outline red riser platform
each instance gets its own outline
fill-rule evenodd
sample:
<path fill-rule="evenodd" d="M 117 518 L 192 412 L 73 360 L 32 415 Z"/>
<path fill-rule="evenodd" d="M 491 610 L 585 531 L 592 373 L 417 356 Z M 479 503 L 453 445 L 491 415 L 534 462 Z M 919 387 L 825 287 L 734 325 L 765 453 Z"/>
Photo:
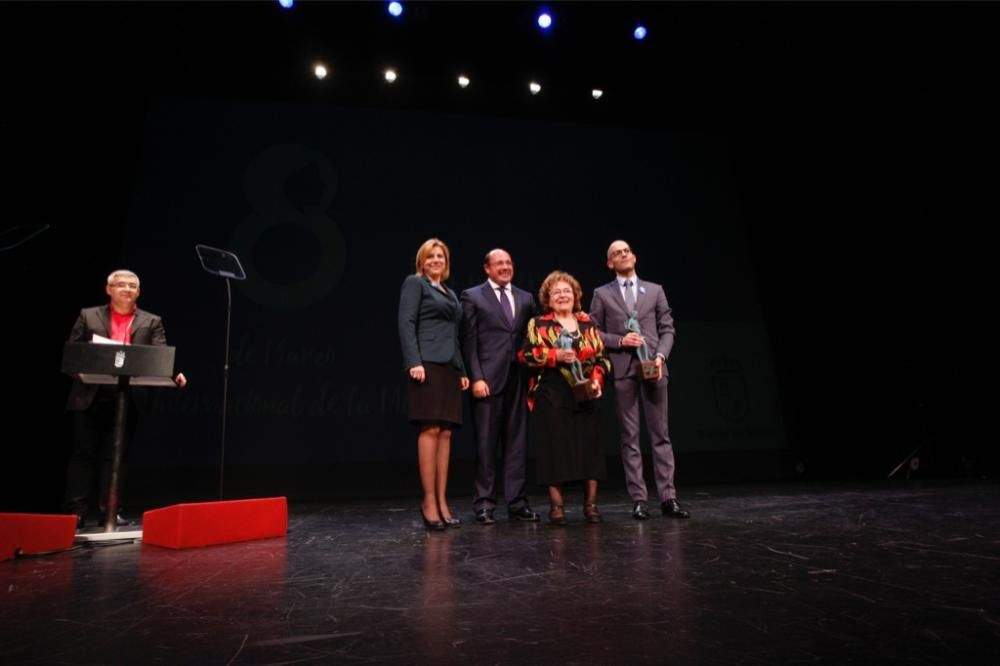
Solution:
<path fill-rule="evenodd" d="M 143 514 L 143 543 L 177 549 L 189 548 L 274 537 L 286 536 L 287 530 L 287 501 L 285 497 L 180 504 L 148 511 Z"/>
<path fill-rule="evenodd" d="M 73 547 L 77 519 L 75 515 L 8 513 L 0 513 L 0 561 L 14 558 L 19 551 L 24 554 L 48 552 Z"/>

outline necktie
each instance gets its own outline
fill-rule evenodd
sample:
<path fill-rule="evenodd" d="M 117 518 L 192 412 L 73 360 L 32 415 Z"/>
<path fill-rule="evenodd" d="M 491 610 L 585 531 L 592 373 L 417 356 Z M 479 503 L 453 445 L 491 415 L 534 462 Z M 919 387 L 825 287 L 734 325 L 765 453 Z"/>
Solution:
<path fill-rule="evenodd" d="M 511 304 L 507 295 L 505 285 L 497 288 L 500 294 L 500 304 L 505 320 L 508 324 L 513 325 L 513 317 Z"/>
<path fill-rule="evenodd" d="M 633 284 L 631 280 L 626 280 L 624 284 L 624 298 L 626 307 L 630 314 L 635 310 L 635 304 L 636 306 L 635 297 L 632 288 Z"/>

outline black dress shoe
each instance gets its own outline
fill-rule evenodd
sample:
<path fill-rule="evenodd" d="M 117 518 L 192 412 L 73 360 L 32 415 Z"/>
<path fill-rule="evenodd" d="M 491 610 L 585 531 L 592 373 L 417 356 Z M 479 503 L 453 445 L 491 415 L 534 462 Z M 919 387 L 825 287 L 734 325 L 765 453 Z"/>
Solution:
<path fill-rule="evenodd" d="M 62 509 L 65 514 L 71 514 L 75 515 L 77 529 L 81 529 L 85 526 L 88 510 L 86 503 L 75 501 L 74 502 L 63 505 Z"/>
<path fill-rule="evenodd" d="M 444 524 L 448 527 L 456 528 L 461 527 L 461 519 L 454 517 L 449 518 L 443 518 Z"/>
<path fill-rule="evenodd" d="M 513 520 L 529 522 L 536 522 L 540 520 L 540 515 L 532 510 L 529 505 L 526 504 L 517 509 L 512 509 L 508 511 L 509 518 Z"/>
<path fill-rule="evenodd" d="M 637 520 L 645 520 L 650 518 L 647 502 L 643 500 L 635 501 L 632 511 L 632 517 Z"/>
<path fill-rule="evenodd" d="M 686 519 L 690 517 L 690 513 L 686 510 L 680 507 L 676 499 L 670 499 L 661 503 L 661 510 L 663 515 L 678 518 L 682 518 Z"/>
<path fill-rule="evenodd" d="M 493 509 L 477 509 L 475 512 L 475 518 L 476 522 L 482 525 L 491 525 L 495 523 L 495 520 L 493 515 L 494 511 Z"/>
<path fill-rule="evenodd" d="M 120 527 L 129 526 L 133 524 L 131 520 L 124 519 L 120 513 L 116 515 L 115 526 Z M 100 518 L 99 526 L 104 526 L 107 518 L 107 514 L 102 514 Z"/>
<path fill-rule="evenodd" d="M 420 513 L 423 523 L 425 527 L 428 531 L 443 531 L 447 529 L 447 526 L 444 521 L 440 520 L 432 521 L 428 520 L 421 509 Z"/>

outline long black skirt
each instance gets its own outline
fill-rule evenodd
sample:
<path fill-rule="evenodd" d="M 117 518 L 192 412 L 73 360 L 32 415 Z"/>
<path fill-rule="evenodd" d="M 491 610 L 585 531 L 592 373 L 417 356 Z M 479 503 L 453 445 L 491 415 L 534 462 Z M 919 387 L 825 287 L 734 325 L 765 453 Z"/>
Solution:
<path fill-rule="evenodd" d="M 455 427 L 462 425 L 462 406 L 460 382 L 460 372 L 449 364 L 424 362 L 425 380 L 422 384 L 411 378 L 407 378 L 408 418 L 411 423 L 417 426 L 433 424 Z"/>
<path fill-rule="evenodd" d="M 577 403 L 573 396 L 572 389 L 559 371 L 552 369 L 544 373 L 535 396 L 535 404 L 529 419 L 530 440 L 536 455 L 536 477 L 539 484 L 546 485 L 556 485 L 571 481 L 591 479 L 602 480 L 606 477 L 606 462 L 600 439 L 598 400 Z"/>

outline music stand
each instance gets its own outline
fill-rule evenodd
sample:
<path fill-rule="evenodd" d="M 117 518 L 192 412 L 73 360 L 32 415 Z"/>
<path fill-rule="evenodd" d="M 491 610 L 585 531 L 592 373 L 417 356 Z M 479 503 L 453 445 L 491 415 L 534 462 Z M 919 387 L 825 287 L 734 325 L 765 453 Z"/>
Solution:
<path fill-rule="evenodd" d="M 231 252 L 197 243 L 195 249 L 204 270 L 210 274 L 225 278 L 227 298 L 226 317 L 225 350 L 223 373 L 222 424 L 220 451 L 220 466 L 219 497 L 221 501 L 224 496 L 224 469 L 228 396 L 228 387 L 230 348 L 231 303 L 232 301 L 230 279 L 242 280 L 246 279 L 246 275 L 237 256 Z"/>
<path fill-rule="evenodd" d="M 128 396 L 131 386 L 176 386 L 173 380 L 175 348 L 162 345 L 95 344 L 91 343 L 67 342 L 64 346 L 61 370 L 88 384 L 116 385 L 115 412 L 112 441 L 112 458 L 103 535 L 79 535 L 80 540 L 127 539 L 141 538 L 142 530 L 116 531 L 119 508 L 120 469 L 124 448 L 124 438 Z"/>

